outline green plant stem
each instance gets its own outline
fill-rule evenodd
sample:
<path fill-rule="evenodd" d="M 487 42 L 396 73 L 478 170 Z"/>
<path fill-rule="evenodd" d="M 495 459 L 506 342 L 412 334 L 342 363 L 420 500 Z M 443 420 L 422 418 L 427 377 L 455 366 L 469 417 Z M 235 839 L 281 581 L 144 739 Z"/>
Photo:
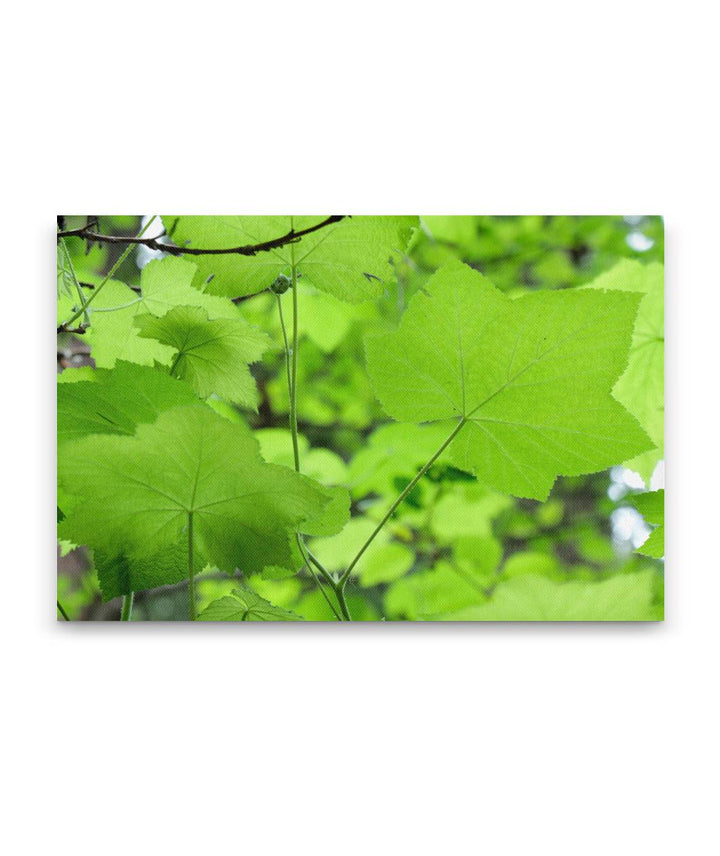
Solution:
<path fill-rule="evenodd" d="M 134 592 L 131 592 L 123 596 L 121 615 L 121 621 L 130 621 L 131 619 L 134 599 Z"/>
<path fill-rule="evenodd" d="M 193 529 L 193 513 L 191 510 L 188 514 L 188 570 L 189 592 L 189 616 L 190 620 L 194 621 L 196 617 L 195 577 L 194 568 L 194 552 Z"/>
<path fill-rule="evenodd" d="M 290 405 L 290 422 L 296 471 L 300 472 L 299 457 L 297 419 L 297 372 L 298 350 L 298 306 L 297 283 L 297 273 L 294 258 L 294 245 L 291 245 L 291 282 L 293 309 L 292 350 Z"/>
<path fill-rule="evenodd" d="M 99 308 L 96 308 L 92 311 L 97 312 L 113 312 L 125 309 L 142 302 L 142 297 L 138 297 L 130 302 L 116 306 Z"/>
<path fill-rule="evenodd" d="M 86 299 L 81 287 L 75 271 L 73 263 L 64 238 L 60 238 L 60 245 L 67 261 L 76 290 L 79 297 L 81 308 L 85 315 L 84 326 L 90 326 L 90 317 L 86 307 L 87 307 Z"/>
<path fill-rule="evenodd" d="M 289 401 L 292 401 L 292 382 L 290 356 L 289 343 L 282 305 L 282 295 L 276 294 L 279 318 L 283 338 L 285 355 L 285 364 Z M 291 421 L 289 419 L 291 428 Z"/>
<path fill-rule="evenodd" d="M 124 251 L 98 286 L 94 289 L 92 293 L 84 302 L 82 307 L 66 321 L 59 326 L 64 327 L 68 327 L 78 319 L 83 313 L 87 314 L 87 309 L 96 298 L 106 284 L 123 263 L 133 250 L 136 245 L 130 244 Z M 158 215 L 153 215 L 136 237 L 141 237 L 155 220 Z"/>
<path fill-rule="evenodd" d="M 345 580 L 340 580 L 333 587 L 343 615 L 346 621 L 352 621 L 351 615 L 345 596 Z"/>
<path fill-rule="evenodd" d="M 70 621 L 70 619 L 58 598 L 57 601 L 57 608 L 60 613 L 64 619 L 66 621 Z"/>
<path fill-rule="evenodd" d="M 432 465 L 440 456 L 455 438 L 467 421 L 463 416 L 448 437 L 396 499 L 351 562 L 346 570 L 340 578 L 339 583 L 340 588 L 344 586 L 352 571 L 369 546 L 391 517 L 397 508 L 401 504 Z"/>
<path fill-rule="evenodd" d="M 307 559 L 310 563 L 316 567 L 327 583 L 334 592 L 338 601 L 342 615 L 342 618 L 331 605 L 336 616 L 339 620 L 353 621 L 344 595 L 344 591 L 338 580 L 335 579 L 303 543 L 303 549 Z"/>
<path fill-rule="evenodd" d="M 333 604 L 313 568 L 314 563 L 318 568 L 322 568 L 317 561 L 311 556 L 310 552 L 304 543 L 300 534 L 297 534 L 297 543 L 305 561 L 305 564 L 313 579 L 316 585 L 321 592 L 329 607 L 335 616 L 337 620 L 342 621 L 341 615 Z M 334 591 L 335 584 L 330 576 L 330 584 Z M 323 574 L 329 576 L 327 571 L 323 568 Z"/>
<path fill-rule="evenodd" d="M 285 362 L 289 401 L 289 424 L 292 440 L 295 471 L 299 473 L 300 469 L 297 417 L 297 400 L 296 391 L 297 371 L 298 325 L 297 273 L 294 261 L 294 246 L 291 244 L 291 283 L 293 306 L 292 325 L 292 340 L 293 344 L 291 349 L 283 312 L 281 295 L 276 295 L 279 317 L 285 352 Z M 296 536 L 297 543 L 309 572 L 337 620 L 342 621 L 344 616 L 350 621 L 349 614 L 344 598 L 338 595 L 337 583 L 330 574 L 312 554 L 304 543 L 302 536 L 299 532 Z M 317 568 L 323 578 L 336 594 L 341 611 L 340 613 L 332 602 L 313 567 Z"/>

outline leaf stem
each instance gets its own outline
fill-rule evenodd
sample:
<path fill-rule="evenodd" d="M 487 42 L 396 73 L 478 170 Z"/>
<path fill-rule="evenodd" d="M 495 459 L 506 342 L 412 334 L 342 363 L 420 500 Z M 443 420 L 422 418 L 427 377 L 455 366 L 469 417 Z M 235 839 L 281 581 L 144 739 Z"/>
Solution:
<path fill-rule="evenodd" d="M 291 382 L 290 397 L 290 422 L 296 471 L 300 472 L 299 457 L 297 419 L 297 371 L 298 349 L 298 307 L 297 284 L 297 273 L 294 255 L 294 245 L 290 245 L 291 259 L 291 283 L 293 307 L 292 350 L 292 361 L 290 375 Z"/>
<path fill-rule="evenodd" d="M 130 621 L 131 619 L 134 599 L 134 592 L 130 592 L 123 596 L 121 615 L 121 621 Z"/>
<path fill-rule="evenodd" d="M 339 622 L 343 620 L 341 615 L 333 604 L 313 568 L 313 564 L 322 569 L 324 576 L 329 574 L 317 561 L 312 555 L 304 543 L 300 534 L 297 534 L 297 542 L 303 556 L 306 565 L 315 583 L 321 592 L 329 607 Z M 335 589 L 335 584 L 331 577 L 329 580 L 332 588 Z"/>
<path fill-rule="evenodd" d="M 329 572 L 303 543 L 302 546 L 309 562 L 314 565 L 334 592 L 338 601 L 343 618 L 338 615 L 337 611 L 333 608 L 338 620 L 353 621 L 344 595 L 344 591 L 338 580 Z"/>
<path fill-rule="evenodd" d="M 292 325 L 292 349 L 291 349 L 283 312 L 281 295 L 276 294 L 279 317 L 285 352 L 285 362 L 289 401 L 289 424 L 292 440 L 295 471 L 299 473 L 300 467 L 297 416 L 297 372 L 298 326 L 297 272 L 294 256 L 294 246 L 290 244 L 291 262 L 291 285 L 293 306 Z M 338 594 L 336 581 L 331 575 L 312 554 L 305 544 L 301 534 L 297 533 L 296 537 L 297 543 L 309 572 L 337 620 L 342 621 L 344 615 L 350 620 L 346 604 L 343 597 Z M 323 578 L 336 594 L 342 615 L 333 604 L 314 569 L 313 565 L 317 568 Z M 291 231 L 293 226 L 291 217 Z"/>
<path fill-rule="evenodd" d="M 196 608 L 194 562 L 193 520 L 193 513 L 191 510 L 188 514 L 188 570 L 189 592 L 189 616 L 190 620 L 194 621 L 196 617 Z"/>
<path fill-rule="evenodd" d="M 467 419 L 463 416 L 449 436 L 399 495 L 355 556 L 341 577 L 338 584 L 342 589 L 359 560 L 399 506 L 429 469 L 455 438 L 466 423 Z"/>
<path fill-rule="evenodd" d="M 345 596 L 345 580 L 340 580 L 335 583 L 333 587 L 340 606 L 341 610 L 346 621 L 352 621 L 351 615 Z"/>
<path fill-rule="evenodd" d="M 70 621 L 70 619 L 58 598 L 57 601 L 57 608 L 60 613 L 64 619 L 66 621 Z"/>
<path fill-rule="evenodd" d="M 292 401 L 292 382 L 290 358 L 290 350 L 289 343 L 282 305 L 282 298 L 280 294 L 276 294 L 279 318 L 284 344 L 285 360 L 286 376 L 288 391 L 289 401 Z M 291 421 L 290 426 L 292 429 Z"/>
<path fill-rule="evenodd" d="M 66 321 L 59 326 L 59 331 L 75 322 L 81 315 L 87 312 L 87 309 L 96 298 L 106 284 L 127 258 L 134 248 L 134 244 L 129 244 L 98 286 L 94 289 L 92 293 L 85 301 L 82 307 Z M 157 215 L 153 215 L 137 235 L 139 239 L 147 230 L 157 217 Z"/>

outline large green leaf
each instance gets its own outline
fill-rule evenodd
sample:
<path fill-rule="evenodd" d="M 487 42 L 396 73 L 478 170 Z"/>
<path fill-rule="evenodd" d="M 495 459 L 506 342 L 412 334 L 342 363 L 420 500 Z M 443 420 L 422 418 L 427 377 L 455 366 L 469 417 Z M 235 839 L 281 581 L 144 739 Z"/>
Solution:
<path fill-rule="evenodd" d="M 146 561 L 180 544 L 186 544 L 189 513 L 193 516 L 196 569 L 209 563 L 225 571 L 259 572 L 266 566 L 298 567 L 296 553 L 291 548 L 291 534 L 309 520 L 317 518 L 333 498 L 327 489 L 287 468 L 263 463 L 256 443 L 248 431 L 199 404 L 165 410 L 154 423 L 139 426 L 134 436 L 97 435 L 66 443 L 59 461 L 60 486 L 77 501 L 73 511 L 61 525 L 64 536 L 92 547 L 108 558 L 122 556 L 130 563 Z"/>
<path fill-rule="evenodd" d="M 270 286 L 280 274 L 289 275 L 293 261 L 301 276 L 318 289 L 346 301 L 357 302 L 378 297 L 383 293 L 383 282 L 392 277 L 391 256 L 405 250 L 413 228 L 419 222 L 417 217 L 373 217 L 361 216 L 344 219 L 310 234 L 291 244 L 253 256 L 231 255 L 194 256 L 198 269 L 194 284 L 209 293 L 234 297 L 254 293 Z M 262 243 L 285 235 L 292 229 L 299 231 L 324 221 L 323 216 L 186 216 L 164 215 L 163 219 L 176 244 L 198 248 L 223 248 Z"/>
<path fill-rule="evenodd" d="M 136 316 L 135 323 L 142 337 L 155 339 L 173 349 L 174 355 L 171 370 L 173 375 L 187 381 L 200 396 L 206 397 L 214 393 L 233 402 L 255 408 L 257 404 L 257 389 L 247 364 L 257 361 L 268 347 L 269 339 L 265 334 L 250 325 L 241 318 L 222 318 L 210 320 L 205 310 L 194 306 L 177 306 L 159 318 L 152 315 Z"/>
<path fill-rule="evenodd" d="M 162 316 L 178 305 L 203 308 L 211 319 L 222 318 L 242 320 L 240 310 L 229 300 L 205 294 L 192 286 L 197 266 L 183 259 L 169 257 L 149 262 L 141 271 L 140 294 L 118 281 L 110 280 L 90 306 L 92 326 L 85 337 L 92 347 L 92 355 L 98 367 L 112 367 L 119 358 L 146 365 L 152 365 L 156 362 L 169 363 L 173 356 L 173 348 L 154 340 L 141 338 L 134 322 L 136 316 L 148 314 Z"/>
<path fill-rule="evenodd" d="M 302 617 L 272 604 L 249 589 L 243 588 L 234 591 L 229 595 L 212 602 L 198 617 L 198 621 L 303 621 Z"/>
<path fill-rule="evenodd" d="M 644 571 L 639 573 L 618 575 L 604 581 L 595 583 L 575 582 L 556 583 L 544 577 L 529 575 L 517 577 L 499 585 L 489 602 L 440 615 L 427 615 L 434 620 L 463 621 L 649 621 L 662 619 L 662 614 L 653 604 L 653 571 Z"/>
<path fill-rule="evenodd" d="M 642 294 L 634 329 L 628 365 L 613 389 L 613 394 L 638 420 L 653 441 L 656 448 L 626 461 L 626 466 L 640 473 L 647 483 L 658 461 L 664 456 L 664 269 L 662 264 L 656 263 L 644 265 L 637 261 L 624 260 L 592 282 L 591 287 L 601 289 L 618 289 Z"/>
<path fill-rule="evenodd" d="M 445 422 L 448 436 L 461 419 L 465 421 L 449 449 L 450 461 L 496 489 L 523 497 L 545 499 L 557 475 L 576 475 L 597 471 L 649 449 L 653 445 L 636 420 L 609 393 L 626 366 L 639 296 L 631 293 L 587 290 L 532 293 L 511 301 L 479 273 L 460 263 L 451 263 L 440 269 L 411 301 L 397 331 L 366 338 L 367 363 L 376 394 L 388 414 L 400 422 Z"/>
<path fill-rule="evenodd" d="M 634 496 L 630 500 L 637 510 L 642 514 L 646 521 L 656 527 L 647 539 L 636 551 L 641 554 L 656 558 L 662 558 L 665 552 L 664 539 L 664 489 Z"/>
<path fill-rule="evenodd" d="M 162 411 L 177 406 L 197 402 L 197 398 L 190 387 L 162 372 L 148 367 L 122 361 L 118 362 L 112 371 L 96 370 L 97 380 L 59 383 L 57 391 L 57 431 L 59 444 L 91 434 L 118 434 L 133 435 L 138 424 L 153 422 Z"/>

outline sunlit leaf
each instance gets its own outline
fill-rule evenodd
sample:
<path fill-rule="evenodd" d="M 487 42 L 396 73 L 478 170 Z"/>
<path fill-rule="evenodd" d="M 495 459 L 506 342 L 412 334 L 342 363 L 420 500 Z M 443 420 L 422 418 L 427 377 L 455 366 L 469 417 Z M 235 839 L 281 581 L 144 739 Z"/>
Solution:
<path fill-rule="evenodd" d="M 444 614 L 428 616 L 435 620 L 462 621 L 647 621 L 658 620 L 662 617 L 652 603 L 654 575 L 652 571 L 633 574 L 622 574 L 598 583 L 570 582 L 556 583 L 542 576 L 524 575 L 500 584 L 488 602 Z"/>
<path fill-rule="evenodd" d="M 412 300 L 396 332 L 366 338 L 367 364 L 378 397 L 387 413 L 398 421 L 446 423 L 448 434 L 465 419 L 449 450 L 449 460 L 498 490 L 525 497 L 545 499 L 557 476 L 594 472 L 646 450 L 653 445 L 638 423 L 609 393 L 625 367 L 639 298 L 636 294 L 587 290 L 538 292 L 510 301 L 480 274 L 464 265 L 455 263 L 444 266 Z"/>
<path fill-rule="evenodd" d="M 392 277 L 391 257 L 403 251 L 418 220 L 414 217 L 374 217 L 360 216 L 344 219 L 303 237 L 298 241 L 254 256 L 234 255 L 210 255 L 193 257 L 199 267 L 194 283 L 209 293 L 233 297 L 257 292 L 269 287 L 280 275 L 289 275 L 293 262 L 302 277 L 316 288 L 337 298 L 354 303 L 378 297 L 383 294 L 383 281 Z M 325 216 L 182 216 L 168 215 L 163 218 L 176 244 L 200 248 L 212 248 L 254 245 L 283 236 L 292 229 L 299 231 L 321 223 Z"/>
<path fill-rule="evenodd" d="M 187 544 L 188 515 L 192 513 L 197 570 L 209 563 L 227 572 L 255 573 L 270 565 L 297 566 L 290 535 L 322 512 L 332 498 L 328 491 L 313 481 L 286 468 L 263 463 L 256 442 L 248 432 L 199 404 L 164 411 L 153 424 L 140 425 L 134 436 L 97 435 L 66 443 L 58 465 L 62 489 L 76 499 L 76 506 L 61 525 L 63 534 L 110 557 L 123 556 L 129 563 L 146 561 L 179 544 Z"/>
<path fill-rule="evenodd" d="M 300 616 L 272 604 L 248 588 L 234 590 L 231 594 L 213 602 L 198 616 L 197 620 L 202 621 L 299 621 L 303 620 Z"/>
<path fill-rule="evenodd" d="M 590 284 L 596 289 L 618 289 L 642 294 L 634 329 L 628 364 L 626 369 L 613 388 L 613 394 L 639 421 L 657 447 L 625 462 L 625 466 L 640 473 L 647 483 L 657 463 L 664 455 L 664 267 L 657 263 L 644 265 L 637 261 L 624 260 Z"/>
<path fill-rule="evenodd" d="M 647 522 L 655 527 L 647 539 L 636 551 L 642 554 L 656 558 L 663 558 L 665 549 L 664 542 L 664 489 L 648 493 L 636 495 L 631 498 L 631 502 L 643 516 Z"/>
<path fill-rule="evenodd" d="M 210 320 L 205 310 L 195 306 L 177 306 L 160 318 L 150 315 L 136 316 L 134 322 L 142 338 L 155 339 L 174 350 L 170 371 L 174 376 L 186 380 L 202 398 L 214 394 L 254 409 L 257 403 L 256 385 L 247 365 L 257 361 L 269 345 L 269 337 L 240 318 L 222 318 Z"/>

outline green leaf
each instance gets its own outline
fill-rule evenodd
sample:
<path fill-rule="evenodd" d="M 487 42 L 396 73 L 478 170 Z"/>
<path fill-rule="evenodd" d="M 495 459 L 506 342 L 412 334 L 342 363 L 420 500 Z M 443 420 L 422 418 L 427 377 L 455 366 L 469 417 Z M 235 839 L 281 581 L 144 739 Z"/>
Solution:
<path fill-rule="evenodd" d="M 300 616 L 272 604 L 249 589 L 245 588 L 234 590 L 231 594 L 213 602 L 198 616 L 197 620 L 202 621 L 303 621 Z"/>
<path fill-rule="evenodd" d="M 538 292 L 513 300 L 500 293 L 484 276 L 460 263 L 451 263 L 440 269 L 412 299 L 397 331 L 366 338 L 367 363 L 375 391 L 386 412 L 400 422 L 445 422 L 448 436 L 461 419 L 466 420 L 449 449 L 450 462 L 497 489 L 523 497 L 545 499 L 557 476 L 592 473 L 649 449 L 653 445 L 636 420 L 609 393 L 626 366 L 639 297 L 631 293 L 587 290 Z"/>
<path fill-rule="evenodd" d="M 664 456 L 664 266 L 658 263 L 644 265 L 637 261 L 624 260 L 592 282 L 589 287 L 600 289 L 619 289 L 643 294 L 634 327 L 628 366 L 613 388 L 613 394 L 638 420 L 655 444 L 656 448 L 626 461 L 625 466 L 638 472 L 648 482 L 657 463 Z"/>
<path fill-rule="evenodd" d="M 469 575 L 484 588 L 490 588 L 497 580 L 497 569 L 503 553 L 503 548 L 499 541 L 489 535 L 461 535 L 454 539 L 452 547 L 453 555 L 457 568 Z"/>
<path fill-rule="evenodd" d="M 347 477 L 353 496 L 361 497 L 371 492 L 382 494 L 395 494 L 394 482 L 397 477 L 412 477 L 435 452 L 446 436 L 443 426 L 423 426 L 388 424 L 380 427 L 371 434 L 366 445 L 361 448 L 354 457 L 350 465 Z"/>
<path fill-rule="evenodd" d="M 183 543 L 174 543 L 147 555 L 130 558 L 121 550 L 116 552 L 94 549 L 94 562 L 102 595 L 104 601 L 129 593 L 177 583 L 187 578 L 187 545 Z"/>
<path fill-rule="evenodd" d="M 303 473 L 327 486 L 327 491 L 332 499 L 318 516 L 306 522 L 302 529 L 303 534 L 314 536 L 329 536 L 339 533 L 347 523 L 350 517 L 350 497 L 347 489 L 337 484 L 345 477 L 345 464 L 339 456 L 329 450 L 321 448 L 310 449 L 308 441 L 303 435 L 299 434 L 298 441 Z M 253 433 L 259 443 L 261 456 L 266 462 L 294 468 L 291 432 L 285 429 L 259 429 Z"/>
<path fill-rule="evenodd" d="M 255 430 L 254 435 L 259 445 L 261 455 L 266 462 L 293 467 L 292 432 L 287 428 L 264 428 Z M 301 459 L 309 448 L 309 442 L 304 435 L 298 433 L 298 445 Z"/>
<path fill-rule="evenodd" d="M 151 338 L 171 347 L 175 353 L 170 373 L 188 382 L 202 398 L 213 393 L 239 404 L 255 408 L 257 404 L 257 392 L 255 383 L 247 364 L 257 361 L 269 345 L 269 337 L 240 318 L 224 318 L 209 320 L 206 310 L 193 306 L 177 306 L 160 318 L 149 315 L 138 316 L 133 320 L 142 338 Z"/>
<path fill-rule="evenodd" d="M 308 441 L 302 434 L 298 434 L 298 444 L 303 473 L 327 485 L 339 485 L 347 480 L 347 467 L 340 456 L 328 449 L 320 447 L 310 449 Z M 262 457 L 268 462 L 294 467 L 291 432 L 286 429 L 269 428 L 256 430 L 254 434 L 259 443 Z"/>
<path fill-rule="evenodd" d="M 357 517 L 352 519 L 339 534 L 335 534 L 331 537 L 320 538 L 312 543 L 312 551 L 327 569 L 332 571 L 344 569 L 375 529 L 376 524 L 370 519 L 366 517 Z M 378 535 L 369 549 L 367 554 L 368 560 L 373 552 L 388 540 L 389 534 L 386 527 Z"/>
<path fill-rule="evenodd" d="M 66 443 L 58 464 L 62 490 L 76 499 L 76 506 L 61 525 L 64 536 L 91 547 L 108 558 L 122 556 L 130 563 L 147 561 L 178 545 L 187 544 L 188 514 L 193 514 L 196 568 L 211 564 L 231 574 L 236 568 L 249 575 L 269 566 L 298 567 L 290 538 L 307 521 L 318 517 L 332 499 L 330 492 L 311 480 L 288 469 L 262 462 L 256 442 L 247 430 L 218 415 L 202 404 L 167 409 L 153 424 L 139 426 L 134 437 L 100 435 Z"/>
<path fill-rule="evenodd" d="M 303 524 L 301 528 L 302 533 L 311 536 L 330 536 L 341 532 L 350 519 L 350 496 L 347 490 L 341 486 L 326 487 L 326 494 L 330 497 L 330 501 L 320 513 Z"/>
<path fill-rule="evenodd" d="M 371 552 L 368 558 L 364 561 L 360 571 L 359 578 L 360 584 L 364 587 L 370 587 L 382 583 L 391 582 L 403 576 L 414 564 L 415 557 L 412 551 L 397 542 L 390 542 L 379 547 Z"/>
<path fill-rule="evenodd" d="M 90 306 L 92 327 L 84 337 L 92 347 L 92 355 L 98 367 L 112 367 L 119 358 L 146 365 L 152 365 L 156 362 L 169 363 L 173 355 L 173 349 L 154 340 L 141 338 L 134 324 L 135 316 L 150 314 L 160 317 L 175 307 L 182 305 L 203 308 L 211 319 L 226 318 L 242 320 L 241 312 L 231 301 L 205 294 L 192 286 L 197 266 L 181 258 L 167 257 L 149 262 L 142 270 L 140 283 L 141 295 L 115 279 L 108 282 Z"/>
<path fill-rule="evenodd" d="M 656 526 L 645 542 L 637 549 L 638 553 L 655 558 L 663 558 L 665 549 L 664 544 L 664 489 L 652 492 L 633 496 L 629 500 L 643 516 L 648 523 Z"/>
<path fill-rule="evenodd" d="M 453 611 L 475 604 L 483 602 L 486 598 L 482 583 L 449 563 L 441 560 L 431 569 L 409 575 L 393 583 L 386 594 L 384 604 L 389 617 L 410 620 L 418 620 L 428 615 Z"/>
<path fill-rule="evenodd" d="M 90 434 L 118 434 L 133 435 L 138 424 L 153 422 L 162 411 L 184 404 L 197 403 L 197 398 L 191 389 L 184 383 L 156 370 L 120 360 L 113 371 L 96 371 L 97 380 L 58 383 L 57 392 L 57 422 L 58 444 Z"/>
<path fill-rule="evenodd" d="M 230 255 L 195 256 L 198 268 L 194 284 L 209 293 L 233 297 L 255 293 L 269 287 L 278 276 L 290 274 L 293 259 L 301 276 L 316 288 L 343 300 L 355 302 L 376 298 L 383 293 L 383 282 L 393 277 L 390 257 L 405 250 L 417 217 L 361 217 L 344 219 L 278 249 L 252 256 Z M 301 216 L 164 216 L 162 217 L 176 244 L 200 248 L 223 248 L 260 243 L 286 235 L 292 229 L 298 231 L 322 222 L 325 217 Z"/>
<path fill-rule="evenodd" d="M 651 621 L 659 618 L 652 602 L 654 572 L 648 571 L 632 574 L 620 574 L 598 583 L 572 582 L 556 583 L 544 577 L 529 575 L 517 577 L 499 585 L 488 602 L 441 615 L 428 616 L 433 620 L 462 621 Z"/>
<path fill-rule="evenodd" d="M 491 536 L 492 522 L 500 513 L 512 506 L 512 498 L 487 489 L 480 484 L 459 484 L 439 499 L 433 508 L 430 520 L 430 529 L 441 542 L 454 543 L 457 538 L 466 535 L 486 537 Z"/>

